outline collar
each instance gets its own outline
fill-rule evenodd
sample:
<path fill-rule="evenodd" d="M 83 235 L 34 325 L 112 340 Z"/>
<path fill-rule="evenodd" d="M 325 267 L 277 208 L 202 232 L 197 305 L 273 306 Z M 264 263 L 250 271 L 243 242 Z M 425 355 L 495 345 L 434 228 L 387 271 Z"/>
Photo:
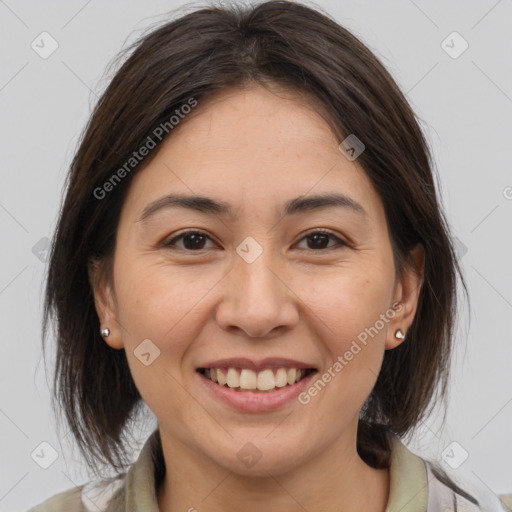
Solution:
<path fill-rule="evenodd" d="M 126 475 L 125 488 L 125 511 L 130 512 L 137 510 L 143 510 L 146 512 L 159 512 L 157 497 L 157 471 L 162 469 L 157 462 L 161 459 L 162 451 L 159 429 L 155 429 L 146 441 L 135 463 L 131 465 Z"/>
<path fill-rule="evenodd" d="M 398 437 L 392 435 L 392 445 L 390 471 L 390 491 L 388 501 L 385 512 L 423 512 L 427 511 L 427 499 L 428 489 L 427 472 L 424 460 L 409 450 L 401 441 Z"/>

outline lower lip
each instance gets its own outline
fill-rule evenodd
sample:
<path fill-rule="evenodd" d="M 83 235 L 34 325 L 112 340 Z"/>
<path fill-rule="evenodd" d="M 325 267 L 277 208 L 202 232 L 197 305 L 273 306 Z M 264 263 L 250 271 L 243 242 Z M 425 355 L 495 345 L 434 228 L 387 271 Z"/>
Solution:
<path fill-rule="evenodd" d="M 311 379 L 317 372 L 312 373 L 298 382 L 292 385 L 288 385 L 270 392 L 237 391 L 215 383 L 211 380 L 200 373 L 196 372 L 207 389 L 210 392 L 219 400 L 241 411 L 248 412 L 262 412 L 275 410 L 294 400 L 308 385 Z"/>

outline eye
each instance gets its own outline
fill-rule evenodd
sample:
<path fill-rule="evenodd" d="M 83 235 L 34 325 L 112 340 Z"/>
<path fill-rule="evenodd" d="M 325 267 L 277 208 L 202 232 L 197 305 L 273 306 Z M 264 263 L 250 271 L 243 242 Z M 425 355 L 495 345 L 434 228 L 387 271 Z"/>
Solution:
<path fill-rule="evenodd" d="M 311 244 L 309 244 L 307 249 L 314 250 L 323 250 L 332 248 L 333 247 L 325 247 L 325 242 L 329 240 L 329 238 L 338 241 L 337 245 L 344 247 L 348 247 L 348 244 L 335 235 L 329 231 L 323 230 L 316 230 L 311 232 L 304 236 L 302 240 L 307 240 L 311 242 Z"/>
<path fill-rule="evenodd" d="M 210 239 L 210 237 L 204 233 L 200 231 L 195 231 L 191 230 L 182 233 L 169 241 L 164 243 L 164 247 L 172 249 L 177 248 L 177 249 L 191 251 L 196 252 L 204 249 L 204 243 L 206 239 Z M 177 247 L 176 241 L 183 239 L 184 247 Z"/>
<path fill-rule="evenodd" d="M 182 233 L 163 244 L 166 248 L 183 250 L 191 252 L 197 252 L 201 250 L 207 250 L 208 247 L 205 248 L 206 241 L 212 239 L 207 235 L 200 231 L 191 230 Z M 325 247 L 325 243 L 331 239 L 336 241 L 338 246 L 348 246 L 348 244 L 332 233 L 324 230 L 316 230 L 309 233 L 301 239 L 310 242 L 305 250 L 313 250 L 315 251 L 328 249 L 333 247 Z M 183 246 L 180 247 L 177 242 L 183 240 Z"/>

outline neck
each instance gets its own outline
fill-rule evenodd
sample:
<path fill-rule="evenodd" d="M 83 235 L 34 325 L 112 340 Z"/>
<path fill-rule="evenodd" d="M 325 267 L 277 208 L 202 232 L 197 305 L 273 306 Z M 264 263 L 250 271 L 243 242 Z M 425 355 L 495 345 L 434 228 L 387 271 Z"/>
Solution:
<path fill-rule="evenodd" d="M 268 512 L 295 512 L 305 510 L 335 510 L 339 512 L 353 512 L 364 510 L 375 512 L 384 512 L 388 500 L 389 488 L 389 469 L 377 470 L 362 461 L 356 450 L 355 436 L 348 435 L 341 438 L 303 465 L 284 473 L 274 474 L 269 470 L 267 476 L 251 477 L 234 473 L 189 449 L 174 439 L 162 435 L 162 446 L 166 468 L 165 478 L 158 491 L 159 512 L 191 511 L 226 512 L 243 510 L 249 512 L 258 512 L 263 508 Z"/>

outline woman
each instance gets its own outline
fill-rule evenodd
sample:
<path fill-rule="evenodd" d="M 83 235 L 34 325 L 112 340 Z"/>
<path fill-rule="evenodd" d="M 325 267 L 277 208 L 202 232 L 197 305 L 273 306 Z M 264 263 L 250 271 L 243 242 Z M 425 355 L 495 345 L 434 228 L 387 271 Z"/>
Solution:
<path fill-rule="evenodd" d="M 413 112 L 388 72 L 360 41 L 325 15 L 295 2 L 270 1 L 251 8 L 203 8 L 159 27 L 138 41 L 97 105 L 71 166 L 69 184 L 51 252 L 43 332 L 54 317 L 57 328 L 56 397 L 87 461 L 98 476 L 100 463 L 119 471 L 117 478 L 102 478 L 53 497 L 31 511 L 89 510 L 154 512 L 251 510 L 368 511 L 506 510 L 496 497 L 455 482 L 441 467 L 410 452 L 400 440 L 430 413 L 436 399 L 445 397 L 452 342 L 458 268 L 447 225 L 437 200 L 430 153 Z M 159 424 L 127 472 L 126 433 L 143 403 L 155 414 Z"/>

